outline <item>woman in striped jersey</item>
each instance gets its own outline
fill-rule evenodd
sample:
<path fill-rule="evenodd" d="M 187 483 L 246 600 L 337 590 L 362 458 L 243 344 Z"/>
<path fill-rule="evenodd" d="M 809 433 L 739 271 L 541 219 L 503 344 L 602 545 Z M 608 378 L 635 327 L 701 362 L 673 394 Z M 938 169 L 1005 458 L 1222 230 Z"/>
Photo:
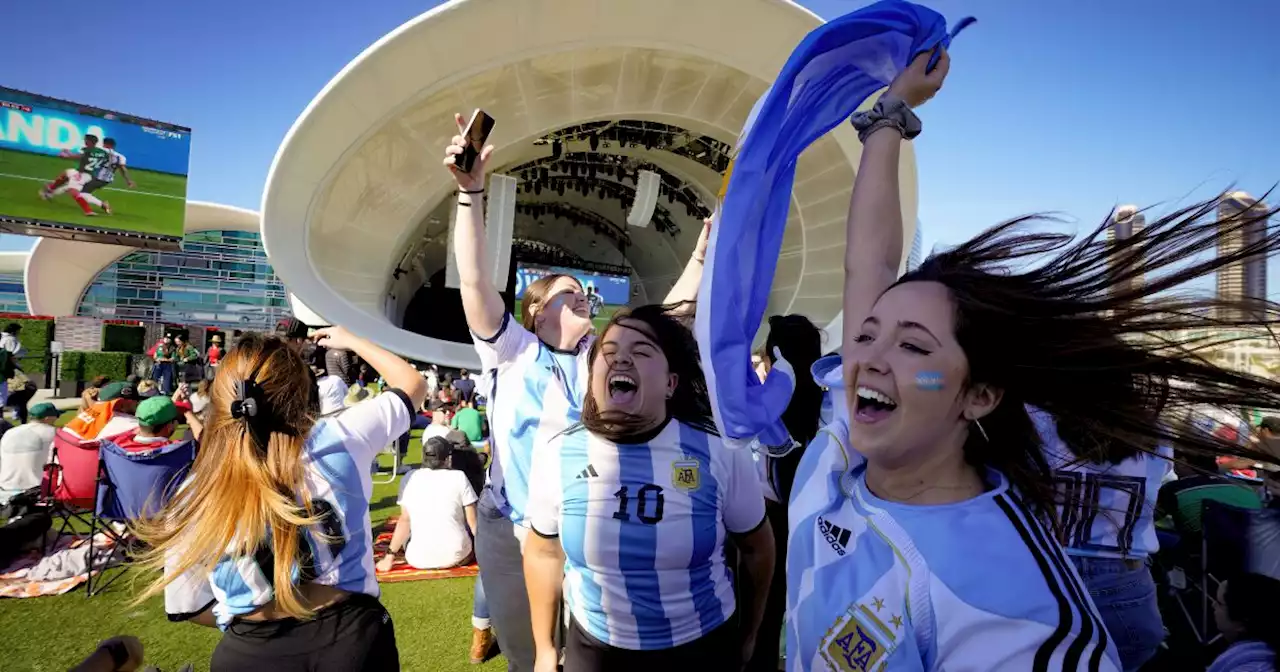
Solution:
<path fill-rule="evenodd" d="M 590 302 L 580 282 L 571 275 L 548 275 L 529 285 L 524 291 L 520 321 L 507 312 L 498 288 L 493 285 L 485 237 L 484 210 L 485 171 L 494 147 L 484 147 L 469 173 L 458 170 L 455 157 L 463 153 L 465 123 L 461 115 L 454 115 L 459 132 L 445 150 L 444 164 L 457 181 L 458 193 L 454 245 L 464 311 L 483 369 L 492 381 L 492 389 L 480 391 L 486 397 L 491 435 L 491 459 L 488 482 L 478 504 L 478 526 L 475 550 L 499 645 L 512 672 L 529 672 L 535 660 L 523 571 L 522 546 L 528 526 L 525 511 L 529 490 L 530 461 L 536 439 L 548 437 L 542 424 L 561 426 L 579 421 L 587 386 L 587 356 L 593 340 Z M 709 231 L 707 223 L 683 272 L 666 298 L 667 303 L 691 306 L 698 294 Z"/>
<path fill-rule="evenodd" d="M 188 479 L 155 518 L 135 523 L 137 535 L 151 547 L 143 558 L 144 565 L 164 572 L 138 599 L 163 591 L 168 618 L 223 629 L 209 667 L 214 671 L 269 670 L 273 672 L 399 670 L 398 652 L 389 613 L 379 604 L 368 506 L 372 491 L 370 466 L 379 451 L 408 428 L 410 416 L 425 398 L 426 384 L 409 363 L 337 326 L 315 333 L 321 346 L 354 351 L 387 379 L 388 392 L 339 414 L 319 419 L 319 400 L 307 363 L 283 338 L 251 334 L 239 340 L 224 359 L 214 380 L 199 452 Z"/>
<path fill-rule="evenodd" d="M 1255 328 L 1280 316 L 1276 305 L 1200 301 L 1159 293 L 1255 255 L 1272 255 L 1280 246 L 1280 232 L 1254 234 L 1266 212 L 1242 213 L 1211 221 L 1217 200 L 1181 210 L 1112 245 L 1102 242 L 1105 225 L 1076 242 L 1071 236 L 1019 232 L 1020 221 L 1002 225 L 927 261 L 899 279 L 903 234 L 898 180 L 900 144 L 922 130 L 912 109 L 936 94 L 950 66 L 945 54 L 930 72 L 926 52 L 905 69 L 872 110 L 852 118 L 864 144 L 847 223 L 842 366 L 821 359 L 822 385 L 846 390 L 848 402 L 808 448 L 796 473 L 789 515 L 787 659 L 791 670 L 918 670 L 976 671 L 1120 670 L 1116 647 L 1075 568 L 1056 538 L 1054 478 L 1025 405 L 1030 404 L 1079 429 L 1069 451 L 1084 461 L 1110 464 L 1170 442 L 1210 453 L 1232 451 L 1232 447 L 1155 422 L 1163 411 L 1199 402 L 1227 406 L 1280 406 L 1280 383 L 1222 370 L 1169 341 L 1208 328 Z M 1223 236 L 1251 242 L 1210 256 Z"/>
<path fill-rule="evenodd" d="M 716 435 L 693 334 L 662 306 L 647 306 L 616 315 L 590 351 L 590 389 L 580 423 L 550 438 L 537 449 L 527 514 L 532 526 L 524 561 L 540 672 L 555 672 L 560 654 L 553 642 L 563 582 L 570 614 L 565 650 L 565 672 L 681 670 L 737 670 L 750 657 L 767 598 L 774 558 L 774 544 L 751 452 L 725 449 Z M 744 604 L 735 604 L 734 582 L 725 561 L 724 545 L 731 534 L 740 559 L 737 585 Z"/>

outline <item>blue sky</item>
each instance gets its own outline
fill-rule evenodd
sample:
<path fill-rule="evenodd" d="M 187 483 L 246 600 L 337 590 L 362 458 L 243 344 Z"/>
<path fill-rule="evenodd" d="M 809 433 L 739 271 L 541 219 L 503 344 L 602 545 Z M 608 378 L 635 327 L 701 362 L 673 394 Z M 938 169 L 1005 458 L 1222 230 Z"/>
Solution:
<path fill-rule="evenodd" d="M 1002 219 L 1028 212 L 1057 211 L 1088 227 L 1099 222 L 1116 203 L 1169 206 L 1233 185 L 1259 195 L 1280 179 L 1280 127 L 1273 116 L 1280 89 L 1280 40 L 1274 39 L 1280 8 L 1274 0 L 1124 0 L 944 0 L 928 3 L 954 20 L 967 13 L 980 20 L 953 45 L 953 71 L 943 92 L 920 111 L 926 132 L 917 142 L 926 246 L 957 242 Z M 309 101 L 341 67 L 382 35 L 437 3 L 401 0 L 354 3 L 335 0 L 228 0 L 206 4 L 136 0 L 70 19 L 57 3 L 17 3 L 4 9 L 6 66 L 0 73 L 0 84 L 182 124 L 194 128 L 189 198 L 258 209 L 268 166 L 287 129 Z M 801 0 L 818 14 L 830 18 L 867 3 L 849 0 Z M 26 249 L 32 239 L 0 235 L 0 249 Z M 1272 267 L 1271 293 L 1280 291 L 1280 268 Z"/>

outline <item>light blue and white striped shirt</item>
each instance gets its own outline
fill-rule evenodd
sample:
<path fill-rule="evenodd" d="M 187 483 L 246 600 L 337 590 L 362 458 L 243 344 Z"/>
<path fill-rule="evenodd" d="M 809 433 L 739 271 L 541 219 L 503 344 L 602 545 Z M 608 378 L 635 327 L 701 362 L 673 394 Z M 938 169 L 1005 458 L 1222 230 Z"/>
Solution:
<path fill-rule="evenodd" d="M 1018 496 L 1001 474 L 988 470 L 989 490 L 967 501 L 935 506 L 908 505 L 879 499 L 865 485 L 865 459 L 848 445 L 848 421 L 838 415 L 808 447 L 798 469 L 790 503 L 787 581 L 787 669 L 844 671 L 935 670 L 985 672 L 1043 670 L 1119 670 L 1118 656 L 1076 570 L 1046 529 L 1025 511 Z M 828 374 L 817 382 L 838 395 L 844 388 L 838 358 L 827 357 L 815 364 Z"/>
<path fill-rule="evenodd" d="M 323 523 L 307 530 L 303 573 L 294 569 L 294 582 L 307 581 L 374 596 L 380 595 L 374 569 L 369 502 L 372 494 L 371 465 L 378 451 L 409 429 L 412 407 L 404 393 L 394 389 L 339 414 L 320 419 L 304 443 L 304 482 L 315 512 L 323 518 Z M 274 564 L 268 540 L 254 557 L 224 557 L 209 574 L 192 569 L 175 579 L 165 590 L 166 611 L 171 620 L 188 620 L 211 606 L 219 626 L 225 630 L 236 616 L 250 613 L 274 599 L 272 580 Z M 176 554 L 170 554 L 169 563 L 176 561 Z"/>
<path fill-rule="evenodd" d="M 565 427 L 578 422 L 588 386 L 588 357 L 593 336 L 585 337 L 574 352 L 560 351 L 548 346 L 512 318 L 509 312 L 504 318 L 498 333 L 487 339 L 472 335 L 484 369 L 492 378 L 492 387 L 485 392 L 491 439 L 491 459 L 488 474 L 489 491 L 494 506 L 516 524 L 527 526 L 525 510 L 529 494 L 529 477 L 534 446 L 546 443 Z"/>
<path fill-rule="evenodd" d="M 1166 445 L 1157 448 L 1158 457 L 1142 453 L 1114 465 L 1079 462 L 1058 435 L 1054 418 L 1043 410 L 1027 407 L 1041 438 L 1045 457 L 1054 472 L 1061 502 L 1058 512 L 1061 529 L 1059 540 L 1070 554 L 1086 557 L 1142 559 L 1160 550 L 1153 517 L 1161 481 L 1172 467 L 1172 448 Z"/>
<path fill-rule="evenodd" d="M 632 650 L 661 650 L 699 639 L 725 623 L 735 611 L 733 583 L 723 555 L 726 533 L 751 533 L 764 522 L 764 503 L 750 451 L 726 449 L 718 438 L 672 419 L 646 443 L 617 445 L 578 426 L 537 449 L 528 515 L 534 532 L 545 537 L 558 535 L 566 556 L 566 598 L 573 617 L 585 631 L 605 645 Z"/>

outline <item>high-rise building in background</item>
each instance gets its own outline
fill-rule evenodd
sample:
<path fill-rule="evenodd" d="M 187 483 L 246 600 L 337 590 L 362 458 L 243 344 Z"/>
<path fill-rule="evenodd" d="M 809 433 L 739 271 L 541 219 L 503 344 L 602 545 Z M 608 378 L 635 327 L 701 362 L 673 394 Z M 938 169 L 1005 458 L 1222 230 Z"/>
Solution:
<path fill-rule="evenodd" d="M 1124 205 L 1116 208 L 1106 231 L 1106 238 L 1109 244 L 1126 240 L 1141 232 L 1145 226 L 1145 216 L 1135 205 Z M 1117 280 L 1112 288 L 1113 293 L 1140 287 L 1145 280 L 1141 275 L 1122 282 Z"/>
<path fill-rule="evenodd" d="M 1239 224 L 1239 216 L 1258 216 L 1266 211 L 1266 206 L 1241 190 L 1228 195 L 1219 205 L 1218 214 L 1222 234 L 1219 238 L 1217 253 L 1219 257 L 1232 254 L 1247 246 L 1261 242 L 1267 235 L 1268 220 L 1260 218 L 1243 226 Z M 1263 300 L 1267 297 L 1267 260 L 1264 254 L 1250 256 L 1221 268 L 1217 272 L 1217 299 L 1226 301 Z M 1221 309 L 1229 312 L 1216 316 L 1220 319 L 1238 319 L 1241 315 L 1230 312 L 1235 309 Z"/>
<path fill-rule="evenodd" d="M 924 258 L 923 250 L 922 227 L 922 223 L 917 219 L 914 237 L 908 258 L 906 270 L 911 271 L 919 267 Z"/>

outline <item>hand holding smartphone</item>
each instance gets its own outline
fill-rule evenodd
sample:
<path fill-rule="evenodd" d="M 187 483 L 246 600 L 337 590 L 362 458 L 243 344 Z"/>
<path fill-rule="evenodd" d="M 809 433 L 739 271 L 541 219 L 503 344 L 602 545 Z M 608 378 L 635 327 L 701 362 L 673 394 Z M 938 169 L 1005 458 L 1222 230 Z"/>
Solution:
<path fill-rule="evenodd" d="M 461 134 L 464 141 L 462 153 L 456 156 L 455 165 L 459 171 L 470 174 L 486 143 L 496 121 L 481 109 L 476 109 Z"/>

